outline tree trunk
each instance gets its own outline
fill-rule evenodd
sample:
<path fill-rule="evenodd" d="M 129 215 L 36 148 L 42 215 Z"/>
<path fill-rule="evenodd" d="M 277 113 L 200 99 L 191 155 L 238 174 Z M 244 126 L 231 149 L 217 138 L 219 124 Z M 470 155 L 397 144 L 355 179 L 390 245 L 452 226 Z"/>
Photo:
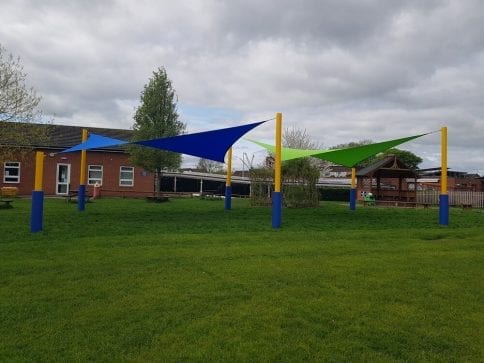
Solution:
<path fill-rule="evenodd" d="M 162 173 L 160 168 L 158 168 L 156 169 L 155 182 L 155 191 L 154 195 L 157 200 L 160 196 L 161 184 L 161 175 Z"/>

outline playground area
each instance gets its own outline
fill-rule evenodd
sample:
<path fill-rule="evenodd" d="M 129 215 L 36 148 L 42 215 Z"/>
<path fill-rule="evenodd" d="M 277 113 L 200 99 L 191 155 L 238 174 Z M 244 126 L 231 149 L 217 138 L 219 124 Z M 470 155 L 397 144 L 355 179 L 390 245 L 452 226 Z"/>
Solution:
<path fill-rule="evenodd" d="M 44 202 L 44 230 L 36 234 L 29 231 L 31 200 L 16 199 L 14 208 L 0 210 L 0 267 L 1 361 L 99 361 L 305 361 L 483 361 L 483 310 L 484 214 L 482 209 L 450 208 L 450 225 L 444 227 L 437 224 L 438 208 L 401 209 L 389 208 L 360 208 L 357 213 L 348 209 L 348 203 L 322 202 L 318 208 L 283 209 L 284 224 L 282 229 L 270 228 L 271 208 L 251 207 L 248 200 L 234 199 L 230 211 L 223 209 L 223 201 L 172 198 L 166 203 L 149 203 L 140 199 L 97 199 L 81 214 L 75 204 L 47 197 Z"/>

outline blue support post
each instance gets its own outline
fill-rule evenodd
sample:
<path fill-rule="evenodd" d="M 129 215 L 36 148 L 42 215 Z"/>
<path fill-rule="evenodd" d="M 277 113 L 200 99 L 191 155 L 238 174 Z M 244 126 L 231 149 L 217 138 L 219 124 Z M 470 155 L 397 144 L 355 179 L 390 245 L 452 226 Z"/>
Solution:
<path fill-rule="evenodd" d="M 282 219 L 282 193 L 280 192 L 273 192 L 272 195 L 272 227 L 275 228 L 280 228 Z"/>
<path fill-rule="evenodd" d="M 441 194 L 439 197 L 439 221 L 440 225 L 448 226 L 449 222 L 449 195 L 447 194 Z"/>
<path fill-rule="evenodd" d="M 231 186 L 226 186 L 225 189 L 225 210 L 231 210 L 231 201 L 232 193 Z"/>
<path fill-rule="evenodd" d="M 44 202 L 43 181 L 43 167 L 45 155 L 43 152 L 37 150 L 35 158 L 35 172 L 34 189 L 32 193 L 31 218 L 31 232 L 37 232 L 42 231 L 43 227 L 43 206 Z"/>
<path fill-rule="evenodd" d="M 31 220 L 31 232 L 35 233 L 36 232 L 42 231 L 43 227 L 43 213 L 44 195 L 44 191 L 35 191 L 35 189 L 32 193 L 32 197 Z"/>
<path fill-rule="evenodd" d="M 356 210 L 356 200 L 357 192 L 356 188 L 351 188 L 350 191 L 350 210 Z"/>
<path fill-rule="evenodd" d="M 85 203 L 86 189 L 86 185 L 80 185 L 78 191 L 78 210 L 80 211 L 84 211 L 85 209 Z"/>

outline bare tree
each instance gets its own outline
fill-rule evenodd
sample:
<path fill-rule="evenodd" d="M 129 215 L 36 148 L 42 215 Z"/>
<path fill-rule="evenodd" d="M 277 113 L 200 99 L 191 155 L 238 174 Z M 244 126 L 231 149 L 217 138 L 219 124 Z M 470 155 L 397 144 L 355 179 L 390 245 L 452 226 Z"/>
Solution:
<path fill-rule="evenodd" d="M 222 173 L 223 171 L 223 164 L 219 162 L 207 159 L 201 158 L 200 158 L 197 165 L 197 170 L 202 172 L 211 173 Z"/>
<path fill-rule="evenodd" d="M 313 140 L 309 134 L 306 129 L 301 129 L 294 127 L 284 129 L 282 137 L 283 146 L 291 148 L 312 150 L 319 149 L 323 149 L 324 145 L 320 142 Z M 315 158 L 311 158 L 311 165 L 317 168 L 324 175 L 325 171 L 329 169 L 332 164 L 328 161 L 322 160 Z"/>
<path fill-rule="evenodd" d="M 323 147 L 321 143 L 313 140 L 309 134 L 306 129 L 301 129 L 294 127 L 289 128 L 285 128 L 282 136 L 282 140 L 283 146 L 291 148 L 300 149 L 320 149 Z"/>
<path fill-rule="evenodd" d="M 7 54 L 6 49 L 0 45 L 0 162 L 7 161 L 19 161 L 24 159 L 28 153 L 37 147 L 47 142 L 49 129 L 48 125 L 43 125 L 31 124 L 32 121 L 41 121 L 41 112 L 38 107 L 40 100 L 34 89 L 26 87 L 26 74 L 21 63 L 20 58 L 16 58 L 11 54 Z"/>
<path fill-rule="evenodd" d="M 41 112 L 37 109 L 40 99 L 35 90 L 26 86 L 26 74 L 24 71 L 19 57 L 15 58 L 12 54 L 7 54 L 6 49 L 0 45 L 0 121 L 13 121 L 30 122 Z"/>

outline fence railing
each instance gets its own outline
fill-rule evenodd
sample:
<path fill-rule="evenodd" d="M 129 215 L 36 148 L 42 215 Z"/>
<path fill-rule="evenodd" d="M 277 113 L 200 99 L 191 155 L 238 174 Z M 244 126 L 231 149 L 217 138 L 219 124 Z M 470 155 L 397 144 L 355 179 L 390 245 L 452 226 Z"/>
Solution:
<path fill-rule="evenodd" d="M 460 191 L 449 191 L 449 204 L 452 206 L 471 206 L 474 208 L 484 208 L 484 192 Z M 417 191 L 417 204 L 439 205 L 439 191 L 427 190 L 429 191 Z"/>

